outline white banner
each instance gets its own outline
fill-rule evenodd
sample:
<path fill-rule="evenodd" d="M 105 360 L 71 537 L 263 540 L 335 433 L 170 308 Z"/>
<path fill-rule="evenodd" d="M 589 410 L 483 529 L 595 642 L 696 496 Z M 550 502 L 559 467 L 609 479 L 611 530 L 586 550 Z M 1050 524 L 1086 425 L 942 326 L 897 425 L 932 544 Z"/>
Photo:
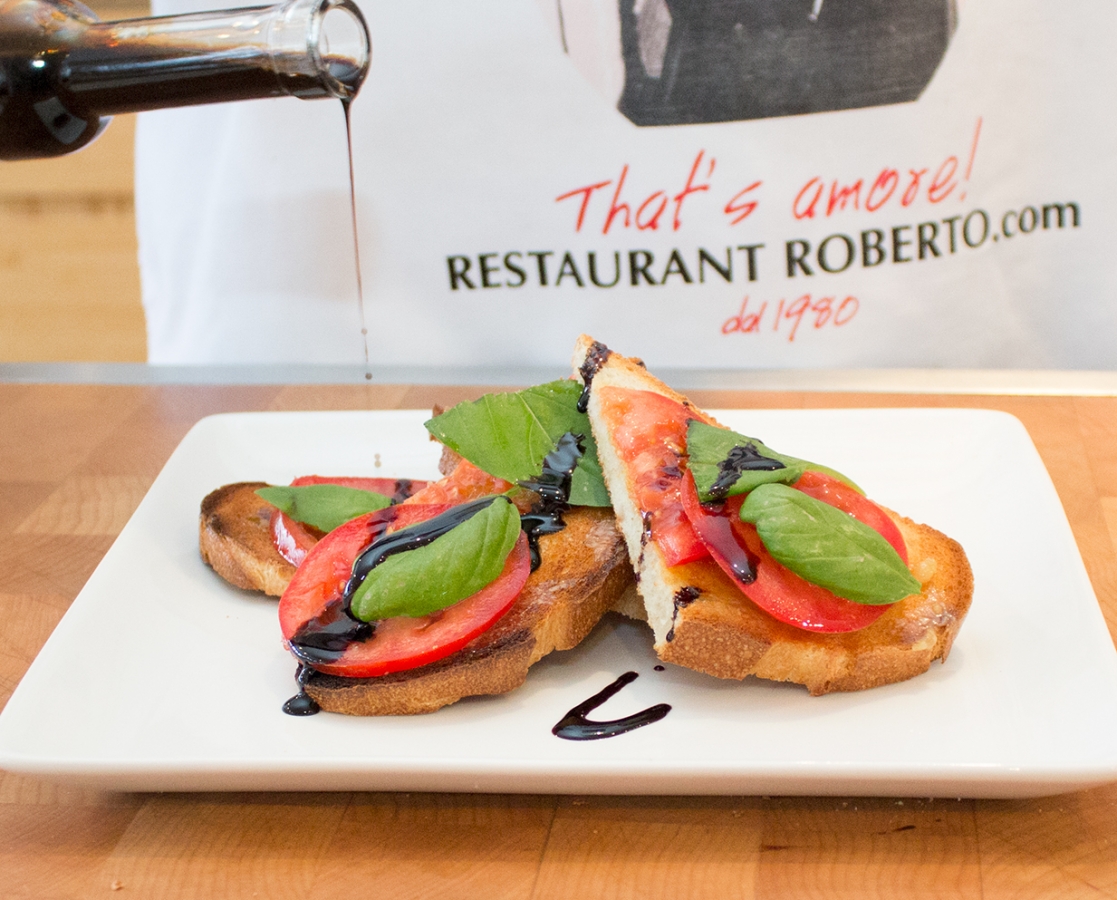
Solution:
<path fill-rule="evenodd" d="M 1117 266 L 1113 262 L 1117 85 L 1117 4 L 1095 0 L 1060 5 L 1031 0 L 365 0 L 374 49 L 371 73 L 352 109 L 358 221 L 371 361 L 378 365 L 563 364 L 581 331 L 662 367 L 1117 367 Z M 137 207 L 150 358 L 158 363 L 230 362 L 361 363 L 364 359 L 350 224 L 344 119 L 338 102 L 282 99 L 143 114 L 137 145 Z M 182 2 L 156 0 L 157 12 L 179 11 Z"/>

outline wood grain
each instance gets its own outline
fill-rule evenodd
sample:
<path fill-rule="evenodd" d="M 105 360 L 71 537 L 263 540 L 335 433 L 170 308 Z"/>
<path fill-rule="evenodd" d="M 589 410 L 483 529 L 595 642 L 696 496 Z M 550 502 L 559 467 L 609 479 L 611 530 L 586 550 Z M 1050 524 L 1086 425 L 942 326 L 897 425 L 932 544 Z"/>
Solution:
<path fill-rule="evenodd" d="M 763 811 L 761 802 L 747 798 L 706 798 L 700 802 L 701 814 L 696 816 L 696 802 L 687 798 L 627 798 L 593 797 L 560 799 L 541 867 L 535 897 L 560 900 L 570 897 L 596 897 L 623 900 L 709 897 L 713 885 L 719 885 L 718 896 L 730 900 L 754 898 L 762 853 Z"/>
<path fill-rule="evenodd" d="M 1117 896 L 1117 786 L 1029 801 L 742 797 L 584 797 L 374 793 L 141 795 L 79 790 L 0 772 L 0 896 L 16 898 L 142 897 L 147 898 L 317 898 L 327 893 L 418 898 L 490 896 L 500 898 L 790 898 L 1096 898 Z M 202 416 L 216 412 L 253 409 L 425 408 L 478 395 L 481 389 L 395 386 L 126 387 L 0 384 L 0 703 L 9 694 L 180 438 Z M 1105 398 L 1015 398 L 701 392 L 694 398 L 703 405 L 729 407 L 963 406 L 1006 410 L 1023 421 L 1051 472 L 1111 629 L 1117 621 L 1117 400 Z"/>
<path fill-rule="evenodd" d="M 146 357 L 146 340 L 141 302 L 132 181 L 134 116 L 118 116 L 97 142 L 71 156 L 53 160 L 0 162 L 0 361 L 143 361 Z"/>
<path fill-rule="evenodd" d="M 0 162 L 0 362 L 77 361 L 130 362 L 146 360 L 146 338 L 141 298 L 135 226 L 133 176 L 135 116 L 122 115 L 91 145 L 74 154 L 54 159 Z M 149 15 L 150 3 L 145 0 L 94 0 L 86 4 L 105 21 Z"/>

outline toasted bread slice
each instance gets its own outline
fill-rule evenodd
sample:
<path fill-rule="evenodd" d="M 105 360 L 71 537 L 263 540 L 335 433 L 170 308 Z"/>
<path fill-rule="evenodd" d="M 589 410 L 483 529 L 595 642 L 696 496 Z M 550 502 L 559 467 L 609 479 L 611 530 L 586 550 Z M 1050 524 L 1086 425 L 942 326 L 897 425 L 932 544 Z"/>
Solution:
<path fill-rule="evenodd" d="M 633 574 L 611 510 L 576 507 L 564 513 L 565 529 L 539 538 L 541 562 L 510 610 L 495 625 L 456 653 L 426 666 L 373 678 L 351 679 L 314 672 L 304 689 L 324 710 L 354 715 L 401 715 L 431 712 L 467 696 L 505 693 L 522 684 L 531 665 L 550 652 L 576 647 L 609 609 L 630 610 L 637 606 Z M 222 578 L 239 587 L 279 596 L 295 571 L 279 554 L 272 543 L 270 520 L 275 509 L 254 494 L 260 483 L 237 483 L 215 490 L 201 503 L 200 544 L 203 558 Z"/>
<path fill-rule="evenodd" d="M 242 482 L 223 486 L 207 495 L 202 502 L 199 525 L 199 545 L 203 560 L 230 584 L 243 589 L 262 592 L 272 596 L 280 596 L 295 572 L 295 567 L 280 555 L 274 545 L 271 528 L 272 518 L 279 510 L 255 494 L 256 490 L 267 485 L 263 482 Z"/>
<path fill-rule="evenodd" d="M 812 694 L 859 690 L 908 679 L 927 670 L 933 660 L 945 660 L 972 599 L 972 571 L 960 545 L 933 529 L 891 513 L 908 545 L 909 567 L 922 586 L 922 592 L 895 603 L 872 626 L 842 634 L 813 633 L 779 622 L 753 604 L 711 558 L 670 567 L 655 540 L 648 540 L 647 511 L 639 508 L 633 491 L 634 473 L 624 464 L 615 439 L 614 423 L 607 416 L 599 393 L 615 388 L 652 392 L 687 405 L 697 419 L 716 425 L 713 419 L 648 373 L 640 362 L 616 354 L 583 335 L 576 345 L 573 366 L 589 387 L 588 412 L 605 478 L 628 550 L 659 658 L 721 678 L 742 679 L 750 675 L 805 685 Z"/>
<path fill-rule="evenodd" d="M 281 596 L 294 574 L 295 566 L 275 549 L 272 525 L 278 509 L 257 495 L 256 490 L 268 486 L 265 482 L 240 482 L 223 486 L 211 492 L 202 500 L 199 527 L 199 545 L 202 559 L 230 584 L 243 589 L 261 592 L 271 596 Z M 453 471 L 462 460 L 458 455 L 444 447 L 438 468 L 445 476 Z"/>

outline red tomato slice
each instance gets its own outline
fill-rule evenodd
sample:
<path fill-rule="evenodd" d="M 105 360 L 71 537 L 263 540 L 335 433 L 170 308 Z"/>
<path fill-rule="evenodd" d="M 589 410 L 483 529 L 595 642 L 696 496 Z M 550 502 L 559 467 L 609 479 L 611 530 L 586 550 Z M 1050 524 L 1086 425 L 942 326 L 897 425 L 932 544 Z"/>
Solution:
<path fill-rule="evenodd" d="M 271 518 L 271 531 L 273 543 L 279 555 L 296 567 L 302 564 L 310 550 L 321 538 L 321 532 L 294 520 L 280 510 Z"/>
<path fill-rule="evenodd" d="M 280 512 L 272 517 L 271 528 L 274 546 L 281 556 L 296 567 L 300 565 L 309 551 L 322 537 L 321 531 L 291 518 L 284 513 Z M 331 484 L 379 493 L 390 497 L 394 503 L 401 502 L 427 486 L 427 482 L 403 479 L 321 476 L 311 475 L 297 478 L 292 482 L 292 486 Z"/>
<path fill-rule="evenodd" d="M 627 469 L 634 474 L 634 492 L 637 505 L 646 517 L 650 516 L 651 537 L 662 550 L 667 566 L 679 565 L 708 556 L 708 549 L 696 534 L 682 507 L 680 489 L 683 482 L 682 458 L 685 454 L 687 423 L 696 415 L 680 403 L 655 393 L 612 387 L 602 387 L 597 392 L 602 416 L 611 423 L 615 447 Z"/>
<path fill-rule="evenodd" d="M 429 482 L 420 480 L 368 477 L 356 477 L 308 475 L 297 478 L 292 482 L 292 486 L 300 486 L 322 484 L 333 484 L 351 488 L 379 493 L 387 496 L 397 503 L 401 502 L 424 488 Z"/>
<path fill-rule="evenodd" d="M 875 530 L 887 540 L 906 564 L 908 560 L 906 545 L 899 529 L 893 519 L 875 503 L 841 481 L 818 471 L 807 471 L 794 483 L 793 487 L 816 499 L 823 501 L 847 513 Z"/>
<path fill-rule="evenodd" d="M 405 503 L 416 503 L 435 504 L 444 503 L 453 505 L 483 496 L 503 493 L 514 487 L 511 483 L 495 477 L 485 472 L 465 459 L 461 459 L 458 464 L 449 475 L 437 481 L 428 483 L 424 489 L 413 494 Z"/>
<path fill-rule="evenodd" d="M 530 573 L 530 557 L 526 536 L 521 533 L 498 578 L 476 594 L 434 614 L 418 617 L 400 616 L 380 621 L 371 640 L 352 644 L 336 663 L 314 665 L 315 670 L 346 677 L 371 677 L 425 665 L 456 652 L 495 623 L 514 604 Z M 279 610 L 282 633 L 288 642 L 306 622 L 322 614 L 328 605 L 340 599 L 357 556 L 372 540 L 390 526 L 395 528 L 430 518 L 450 508 L 444 505 L 401 505 L 365 515 L 337 528 L 319 542 L 296 573 L 280 601 Z"/>
<path fill-rule="evenodd" d="M 449 505 L 398 505 L 361 516 L 333 530 L 316 544 L 296 573 L 280 600 L 279 607 L 280 624 L 285 639 L 289 639 L 303 624 L 321 613 L 327 604 L 341 595 L 350 576 L 353 562 L 361 551 L 390 528 L 396 529 L 428 519 L 449 509 Z M 324 550 L 315 553 L 327 537 L 331 539 Z"/>
<path fill-rule="evenodd" d="M 725 503 L 703 506 L 699 500 L 693 476 L 688 472 L 681 491 L 682 507 L 695 532 L 719 566 L 744 590 L 742 579 L 755 574 L 757 561 L 740 542 L 733 527 L 733 517 L 738 514 L 743 498 L 736 496 Z"/>
<path fill-rule="evenodd" d="M 699 536 L 706 539 L 714 560 L 734 581 L 747 598 L 778 621 L 812 632 L 835 633 L 854 631 L 870 625 L 883 614 L 887 606 L 859 604 L 839 597 L 823 588 L 806 581 L 774 560 L 764 546 L 754 526 L 740 521 L 739 512 L 744 496 L 734 497 L 715 509 L 700 504 L 692 476 L 688 473 L 682 489 L 682 499 L 685 510 Z M 742 583 L 734 569 L 734 562 L 738 562 L 746 557 L 757 577 L 749 584 Z"/>

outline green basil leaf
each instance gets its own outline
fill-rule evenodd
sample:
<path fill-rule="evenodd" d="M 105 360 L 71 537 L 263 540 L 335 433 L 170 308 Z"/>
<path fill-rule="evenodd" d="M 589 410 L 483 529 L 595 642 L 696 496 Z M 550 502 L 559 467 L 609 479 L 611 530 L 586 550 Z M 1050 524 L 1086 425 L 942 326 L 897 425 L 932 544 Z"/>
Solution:
<path fill-rule="evenodd" d="M 740 510 L 740 519 L 754 524 L 766 548 L 777 561 L 807 581 L 827 589 L 839 596 L 859 603 L 875 605 L 892 603 L 921 590 L 921 586 L 891 545 L 879 533 L 847 513 L 785 485 L 768 484 L 759 486 L 748 495 Z"/>
<path fill-rule="evenodd" d="M 828 467 L 776 452 L 757 439 L 692 419 L 688 426 L 687 444 L 688 466 L 694 477 L 699 497 L 702 502 L 748 493 L 760 485 L 773 483 L 792 484 L 807 470 L 819 471 L 837 479 L 862 493 L 861 489 L 846 476 Z M 742 470 L 727 491 L 713 492 L 712 489 L 722 474 L 722 466 L 737 447 L 754 450 L 757 455 L 781 464 L 782 468 L 755 468 Z"/>
<path fill-rule="evenodd" d="M 610 506 L 610 500 L 603 481 L 601 469 L 587 416 L 575 408 L 583 387 L 573 380 L 559 380 L 512 393 L 492 393 L 476 401 L 460 403 L 424 424 L 436 439 L 489 474 L 515 483 L 538 475 L 545 456 L 553 451 L 559 438 L 569 432 L 583 436 L 585 451 L 573 474 L 570 501 L 573 506 Z"/>
<path fill-rule="evenodd" d="M 372 570 L 358 588 L 351 601 L 351 612 L 361 621 L 374 621 L 400 615 L 418 617 L 443 609 L 474 594 L 494 581 L 500 574 L 521 530 L 519 511 L 507 498 L 502 497 L 427 545 L 390 556 Z"/>
<path fill-rule="evenodd" d="M 256 490 L 256 494 L 295 520 L 327 532 L 363 514 L 385 508 L 391 504 L 391 499 L 383 494 L 332 484 L 317 484 L 294 487 L 284 486 L 270 486 Z"/>

